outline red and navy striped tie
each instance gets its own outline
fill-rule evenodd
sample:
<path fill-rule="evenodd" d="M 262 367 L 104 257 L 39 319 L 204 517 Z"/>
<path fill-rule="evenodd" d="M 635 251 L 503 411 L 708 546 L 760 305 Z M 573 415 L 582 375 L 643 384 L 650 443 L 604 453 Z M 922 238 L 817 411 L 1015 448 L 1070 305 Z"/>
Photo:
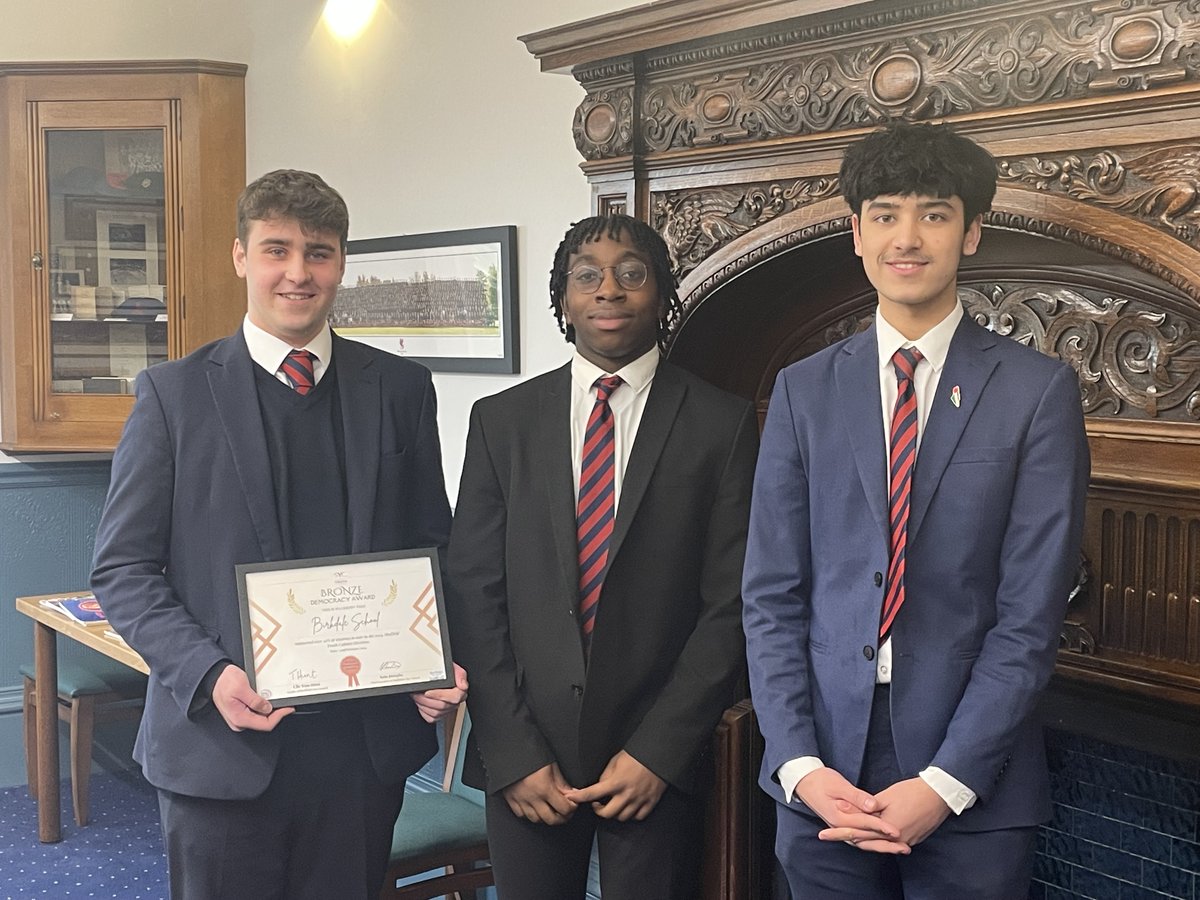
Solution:
<path fill-rule="evenodd" d="M 313 388 L 315 383 L 314 374 L 314 355 L 309 351 L 292 349 L 279 368 L 291 387 L 301 395 L 307 395 Z"/>
<path fill-rule="evenodd" d="M 889 520 L 890 526 L 890 559 L 884 601 L 881 612 L 880 643 L 886 639 L 896 616 L 905 599 L 905 560 L 912 476 L 915 463 L 918 428 L 917 404 L 913 378 L 916 366 L 923 357 L 916 348 L 901 348 L 892 357 L 898 384 L 898 391 L 890 428 Z"/>
<path fill-rule="evenodd" d="M 594 627 L 598 601 L 607 565 L 609 545 L 613 528 L 615 501 L 614 478 L 615 460 L 614 425 L 609 400 L 613 391 L 624 382 L 619 376 L 605 376 L 596 381 L 597 396 L 587 423 L 582 453 L 577 514 L 577 524 L 580 582 L 579 598 L 580 626 L 586 647 Z"/>

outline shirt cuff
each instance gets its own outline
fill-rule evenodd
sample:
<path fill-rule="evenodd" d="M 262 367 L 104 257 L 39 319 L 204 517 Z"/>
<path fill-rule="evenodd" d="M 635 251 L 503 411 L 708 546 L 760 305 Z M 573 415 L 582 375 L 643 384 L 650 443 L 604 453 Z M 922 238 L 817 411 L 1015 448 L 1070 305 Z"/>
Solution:
<path fill-rule="evenodd" d="M 816 770 L 824 767 L 823 763 L 818 757 L 808 756 L 790 760 L 782 764 L 776 772 L 776 778 L 783 789 L 785 797 L 788 803 L 799 802 L 795 796 L 795 788 L 802 779 Z"/>
<path fill-rule="evenodd" d="M 948 773 L 938 767 L 931 766 L 919 772 L 919 777 L 929 785 L 941 798 L 955 815 L 960 815 L 975 804 L 977 798 L 976 794 Z"/>

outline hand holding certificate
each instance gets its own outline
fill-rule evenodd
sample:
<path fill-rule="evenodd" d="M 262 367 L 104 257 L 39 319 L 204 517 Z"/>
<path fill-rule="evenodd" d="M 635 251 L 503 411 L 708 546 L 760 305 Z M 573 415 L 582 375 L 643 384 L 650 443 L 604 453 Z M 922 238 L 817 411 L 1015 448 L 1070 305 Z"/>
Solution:
<path fill-rule="evenodd" d="M 449 645 L 442 627 L 444 606 L 435 549 L 244 565 L 237 567 L 247 676 L 254 690 L 278 708 L 383 693 L 413 692 L 454 686 Z"/>

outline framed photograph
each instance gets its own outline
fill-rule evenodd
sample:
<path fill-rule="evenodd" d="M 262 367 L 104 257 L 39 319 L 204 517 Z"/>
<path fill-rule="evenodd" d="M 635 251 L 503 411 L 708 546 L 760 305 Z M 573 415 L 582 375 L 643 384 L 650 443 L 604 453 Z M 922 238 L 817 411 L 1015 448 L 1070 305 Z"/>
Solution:
<path fill-rule="evenodd" d="M 292 706 L 356 697 L 451 687 L 454 682 L 449 642 L 445 632 L 444 602 L 436 549 L 424 549 L 240 565 L 236 566 L 240 605 L 245 668 L 252 687 L 275 706 Z"/>
<path fill-rule="evenodd" d="M 98 267 L 98 281 L 101 286 L 116 286 L 160 283 L 159 270 L 158 214 L 128 210 L 100 210 L 96 211 L 96 240 Z"/>
<path fill-rule="evenodd" d="M 345 275 L 330 315 L 330 324 L 341 335 L 418 361 L 435 371 L 512 374 L 519 371 L 516 241 L 516 226 L 494 227 L 349 241 Z"/>

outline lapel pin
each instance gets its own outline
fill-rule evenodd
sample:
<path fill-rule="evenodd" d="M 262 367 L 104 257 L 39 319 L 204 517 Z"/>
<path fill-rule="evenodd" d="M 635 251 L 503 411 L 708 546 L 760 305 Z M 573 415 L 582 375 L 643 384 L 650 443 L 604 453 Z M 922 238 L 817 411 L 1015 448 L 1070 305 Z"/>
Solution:
<path fill-rule="evenodd" d="M 961 404 L 961 393 L 959 385 L 955 385 L 951 391 L 950 398 L 952 403 L 955 408 L 959 408 Z"/>

